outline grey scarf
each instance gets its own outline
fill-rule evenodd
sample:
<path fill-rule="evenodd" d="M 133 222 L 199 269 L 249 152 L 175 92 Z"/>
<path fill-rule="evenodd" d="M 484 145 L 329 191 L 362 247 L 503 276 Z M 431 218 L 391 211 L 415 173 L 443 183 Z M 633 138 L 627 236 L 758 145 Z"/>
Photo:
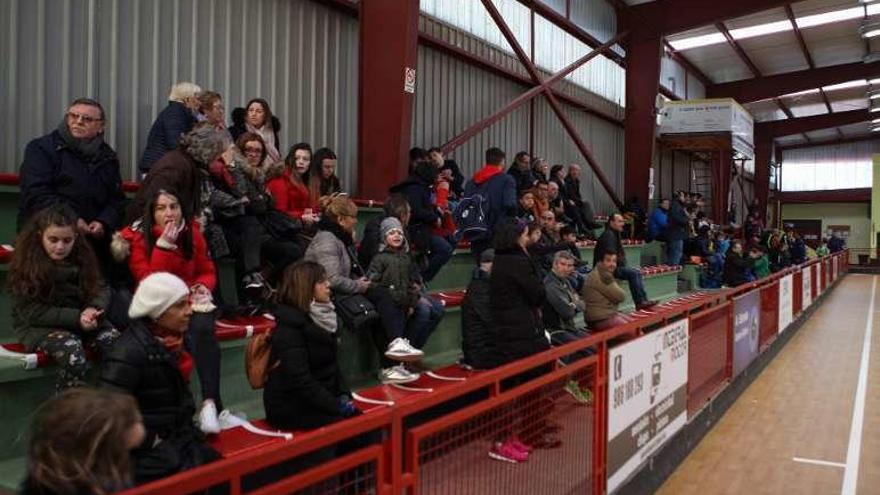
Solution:
<path fill-rule="evenodd" d="M 319 303 L 315 301 L 312 301 L 309 308 L 309 316 L 313 323 L 322 329 L 330 333 L 336 333 L 338 325 L 337 315 L 335 311 L 335 308 L 332 302 L 324 303 Z"/>
<path fill-rule="evenodd" d="M 91 139 L 80 139 L 76 138 L 71 134 L 68 126 L 64 118 L 57 129 L 64 144 L 68 147 L 80 158 L 88 162 L 92 162 L 99 155 L 103 142 L 103 134 L 99 134 Z"/>

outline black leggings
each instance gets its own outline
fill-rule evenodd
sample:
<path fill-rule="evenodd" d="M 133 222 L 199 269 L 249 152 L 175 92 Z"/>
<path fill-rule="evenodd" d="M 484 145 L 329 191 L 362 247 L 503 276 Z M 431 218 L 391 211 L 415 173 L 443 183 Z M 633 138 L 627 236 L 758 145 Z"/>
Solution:
<path fill-rule="evenodd" d="M 193 355 L 201 387 L 203 400 L 211 399 L 215 402 L 218 412 L 223 410 L 220 392 L 220 374 L 221 350 L 215 336 L 215 326 L 216 312 L 208 313 L 193 313 L 191 317 L 189 327 L 185 335 L 185 344 L 188 351 Z"/>

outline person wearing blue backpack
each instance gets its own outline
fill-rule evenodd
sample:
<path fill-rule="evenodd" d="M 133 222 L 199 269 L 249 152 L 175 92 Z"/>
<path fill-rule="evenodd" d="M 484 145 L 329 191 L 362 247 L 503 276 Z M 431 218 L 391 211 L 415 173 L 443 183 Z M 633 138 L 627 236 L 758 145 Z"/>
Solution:
<path fill-rule="evenodd" d="M 493 146 L 485 151 L 486 163 L 467 183 L 461 200 L 453 214 L 457 229 L 457 233 L 470 242 L 472 253 L 478 263 L 481 253 L 490 247 L 495 225 L 505 218 L 514 216 L 517 208 L 517 186 L 514 177 L 504 172 L 506 156 L 504 151 Z"/>

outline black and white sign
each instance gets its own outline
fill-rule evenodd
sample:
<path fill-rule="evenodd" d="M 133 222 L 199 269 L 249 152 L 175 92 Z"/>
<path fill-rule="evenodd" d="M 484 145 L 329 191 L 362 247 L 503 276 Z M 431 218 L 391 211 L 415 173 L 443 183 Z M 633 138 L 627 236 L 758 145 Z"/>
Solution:
<path fill-rule="evenodd" d="M 778 333 L 782 333 L 793 320 L 793 303 L 792 299 L 793 281 L 793 275 L 789 274 L 779 280 L 778 286 L 779 290 L 778 321 Z"/>
<path fill-rule="evenodd" d="M 673 435 L 686 424 L 687 416 L 688 328 L 688 320 L 684 319 L 609 351 L 608 446 L 607 492 L 611 493 L 620 486 Z"/>

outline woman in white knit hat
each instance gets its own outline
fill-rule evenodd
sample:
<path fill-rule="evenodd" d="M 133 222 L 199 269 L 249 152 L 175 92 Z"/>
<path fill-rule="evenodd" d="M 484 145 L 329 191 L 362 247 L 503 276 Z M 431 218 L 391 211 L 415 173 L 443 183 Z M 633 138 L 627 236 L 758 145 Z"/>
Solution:
<path fill-rule="evenodd" d="M 124 332 L 106 358 L 101 374 L 102 386 L 129 393 L 137 400 L 147 433 L 144 442 L 133 453 L 135 483 L 140 484 L 168 476 L 218 459 L 219 455 L 205 443 L 203 434 L 192 420 L 195 410 L 195 404 L 186 379 L 192 368 L 192 361 L 182 349 L 183 335 L 187 329 L 192 312 L 189 300 L 189 287 L 179 278 L 167 272 L 157 272 L 141 280 L 135 293 L 128 313 L 133 322 L 129 329 Z"/>

